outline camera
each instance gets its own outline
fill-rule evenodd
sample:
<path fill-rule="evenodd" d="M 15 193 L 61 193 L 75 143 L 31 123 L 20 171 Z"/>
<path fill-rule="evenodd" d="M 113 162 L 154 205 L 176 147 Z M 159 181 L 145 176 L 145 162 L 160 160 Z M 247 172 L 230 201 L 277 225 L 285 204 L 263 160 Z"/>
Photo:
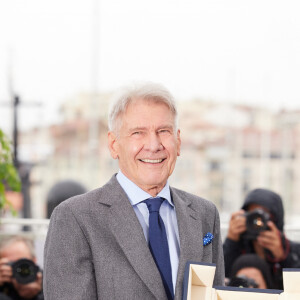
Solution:
<path fill-rule="evenodd" d="M 228 286 L 243 288 L 258 288 L 258 285 L 255 280 L 246 276 L 242 275 L 238 276 L 236 276 L 232 278 L 228 284 Z"/>
<path fill-rule="evenodd" d="M 15 278 L 18 283 L 23 284 L 27 284 L 33 282 L 37 279 L 37 274 L 40 270 L 38 266 L 31 260 L 27 259 L 23 258 L 25 259 L 20 259 L 14 262 L 9 263 L 9 264 L 12 268 L 13 277 Z"/>
<path fill-rule="evenodd" d="M 264 231 L 269 230 L 269 226 L 268 228 L 267 223 L 270 219 L 270 214 L 261 209 L 257 209 L 252 211 L 245 213 L 246 219 L 246 226 L 247 230 L 245 236 L 246 238 L 251 239 L 256 239 L 260 232 Z"/>

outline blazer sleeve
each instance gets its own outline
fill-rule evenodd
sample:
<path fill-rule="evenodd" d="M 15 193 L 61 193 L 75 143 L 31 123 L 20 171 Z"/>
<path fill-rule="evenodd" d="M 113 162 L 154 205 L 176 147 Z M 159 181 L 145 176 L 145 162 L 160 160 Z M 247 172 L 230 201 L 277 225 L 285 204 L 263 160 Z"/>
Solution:
<path fill-rule="evenodd" d="M 67 200 L 57 207 L 52 214 L 45 245 L 44 254 L 44 280 L 43 280 L 45 300 L 68 300 L 97 299 L 97 292 L 91 253 L 88 241 L 85 236 L 83 231 L 79 224 L 70 207 Z"/>
<path fill-rule="evenodd" d="M 216 265 L 216 271 L 214 279 L 214 285 L 217 286 L 223 286 L 225 283 L 224 272 L 224 262 L 223 249 L 221 236 L 220 225 L 220 219 L 218 211 L 216 207 L 215 208 L 215 212 L 214 233 L 214 239 L 212 251 L 213 251 L 213 261 Z"/>

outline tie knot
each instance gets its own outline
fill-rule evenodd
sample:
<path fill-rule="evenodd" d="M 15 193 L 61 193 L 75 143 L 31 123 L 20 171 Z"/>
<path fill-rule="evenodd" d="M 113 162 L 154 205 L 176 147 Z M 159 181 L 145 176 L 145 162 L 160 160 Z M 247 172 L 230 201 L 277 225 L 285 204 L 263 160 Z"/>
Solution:
<path fill-rule="evenodd" d="M 148 208 L 149 212 L 150 213 L 155 212 L 159 212 L 160 207 L 162 203 L 165 200 L 162 198 L 159 197 L 155 198 L 150 198 L 146 200 L 145 201 L 146 204 Z"/>

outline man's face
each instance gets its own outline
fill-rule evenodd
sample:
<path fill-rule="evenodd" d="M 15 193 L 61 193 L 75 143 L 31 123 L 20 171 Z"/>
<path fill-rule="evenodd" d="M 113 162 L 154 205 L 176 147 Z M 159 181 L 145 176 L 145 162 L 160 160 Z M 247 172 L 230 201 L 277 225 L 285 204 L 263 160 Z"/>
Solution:
<path fill-rule="evenodd" d="M 154 196 L 163 188 L 174 169 L 177 157 L 180 155 L 180 131 L 175 132 L 175 124 L 174 117 L 168 106 L 162 103 L 155 103 L 148 101 L 144 101 L 137 99 L 128 106 L 126 112 L 119 118 L 122 118 L 121 127 L 117 138 L 115 133 L 109 132 L 108 136 L 109 140 L 109 146 L 112 157 L 119 160 L 119 166 L 121 170 L 127 177 L 141 188 Z"/>
<path fill-rule="evenodd" d="M 247 267 L 243 268 L 237 272 L 236 276 L 245 276 L 251 279 L 256 280 L 254 281 L 258 284 L 258 288 L 263 289 L 267 289 L 266 281 L 265 280 L 260 270 L 254 267 Z"/>
<path fill-rule="evenodd" d="M 4 282 L 12 283 L 19 296 L 23 299 L 31 299 L 35 297 L 42 289 L 42 276 L 41 272 L 38 272 L 36 280 L 27 284 L 22 284 L 17 281 L 12 275 L 12 266 L 4 266 L 7 267 L 5 272 L 6 274 Z M 20 259 L 25 258 L 31 260 L 36 264 L 36 258 L 32 256 L 29 248 L 23 241 L 17 241 L 8 245 L 1 250 L 0 257 L 0 264 L 7 264 L 9 262 L 14 262 Z M 2 271 L 4 269 L 2 265 Z"/>

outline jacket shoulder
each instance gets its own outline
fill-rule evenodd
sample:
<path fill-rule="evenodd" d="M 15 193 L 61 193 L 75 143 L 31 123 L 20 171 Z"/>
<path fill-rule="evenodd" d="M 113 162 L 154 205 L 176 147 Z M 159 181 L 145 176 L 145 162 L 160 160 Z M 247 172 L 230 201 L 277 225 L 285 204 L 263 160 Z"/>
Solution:
<path fill-rule="evenodd" d="M 203 209 L 215 210 L 217 209 L 214 203 L 208 200 L 191 193 L 175 188 L 172 187 L 171 190 L 171 194 L 176 197 L 185 202 L 196 209 Z"/>
<path fill-rule="evenodd" d="M 95 205 L 100 201 L 104 199 L 110 199 L 114 192 L 117 188 L 116 184 L 116 180 L 113 179 L 101 187 L 99 188 L 94 189 L 83 194 L 77 195 L 72 197 L 65 200 L 56 207 L 55 210 L 67 210 L 69 209 L 75 213 L 78 212 L 88 212 L 92 210 Z"/>

